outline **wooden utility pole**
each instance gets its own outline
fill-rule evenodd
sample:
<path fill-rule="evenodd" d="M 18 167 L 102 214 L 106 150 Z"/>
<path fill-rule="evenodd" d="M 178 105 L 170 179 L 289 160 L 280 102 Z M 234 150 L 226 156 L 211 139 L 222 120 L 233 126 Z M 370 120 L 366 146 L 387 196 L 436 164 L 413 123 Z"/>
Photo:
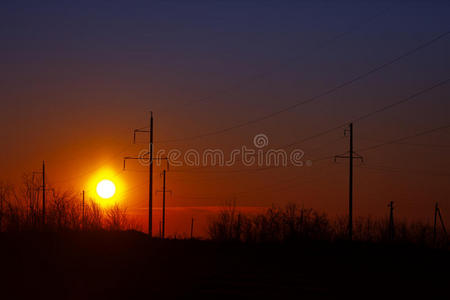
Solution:
<path fill-rule="evenodd" d="M 348 131 L 350 136 L 349 143 L 349 150 L 348 155 L 341 155 L 335 156 L 335 162 L 339 158 L 349 159 L 349 200 L 348 207 L 349 211 L 348 222 L 348 236 L 351 241 L 353 237 L 353 159 L 360 159 L 362 162 L 363 158 L 360 155 L 356 154 L 353 149 L 353 123 L 349 123 L 349 128 L 344 131 L 345 135 Z"/>
<path fill-rule="evenodd" d="M 190 239 L 193 239 L 193 235 L 194 223 L 194 219 L 192 216 L 191 222 L 190 235 Z"/>

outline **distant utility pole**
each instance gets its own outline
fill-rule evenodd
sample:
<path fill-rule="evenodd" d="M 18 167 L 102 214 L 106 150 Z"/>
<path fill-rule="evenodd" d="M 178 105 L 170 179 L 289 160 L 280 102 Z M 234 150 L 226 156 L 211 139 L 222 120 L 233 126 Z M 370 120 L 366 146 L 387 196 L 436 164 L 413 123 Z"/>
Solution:
<path fill-rule="evenodd" d="M 83 189 L 82 194 L 82 229 L 85 230 L 85 192 Z"/>
<path fill-rule="evenodd" d="M 163 170 L 163 192 L 162 217 L 162 239 L 166 238 L 165 237 L 165 203 L 166 185 L 166 170 Z"/>
<path fill-rule="evenodd" d="M 434 245 L 436 243 L 437 235 L 437 217 L 439 217 L 442 229 L 443 229 L 445 236 L 447 236 L 447 234 L 443 219 L 441 214 L 440 209 L 437 202 L 436 203 L 435 207 L 434 220 L 434 224 L 433 237 L 433 241 Z"/>
<path fill-rule="evenodd" d="M 389 209 L 390 207 L 389 225 L 389 240 L 393 240 L 395 235 L 394 218 L 393 212 L 394 210 L 394 203 L 392 200 L 388 205 Z"/>
<path fill-rule="evenodd" d="M 35 189 L 39 192 L 41 189 L 42 191 L 42 226 L 44 229 L 46 222 L 46 195 L 47 191 L 52 191 L 54 196 L 54 189 L 50 189 L 46 187 L 46 181 L 45 160 L 42 163 L 42 170 L 37 172 L 33 172 L 33 185 L 34 183 L 34 175 L 39 173 L 42 177 L 42 185 Z M 30 206 L 30 211 L 32 208 L 30 204 Z M 30 193 L 30 198 L 31 196 L 31 191 Z"/>
<path fill-rule="evenodd" d="M 194 220 L 193 216 L 191 222 L 190 235 L 190 239 L 193 239 L 193 234 L 194 224 Z"/>
<path fill-rule="evenodd" d="M 336 162 L 338 158 L 345 159 L 349 159 L 349 207 L 348 230 L 348 236 L 350 241 L 352 240 L 353 232 L 353 175 L 353 159 L 360 159 L 362 162 L 364 158 L 353 151 L 353 123 L 349 123 L 349 128 L 344 131 L 344 134 L 347 134 L 349 132 L 350 137 L 349 146 L 349 150 L 348 155 L 338 155 L 334 157 Z"/>
<path fill-rule="evenodd" d="M 165 216 L 166 196 L 166 192 L 172 193 L 170 192 L 172 191 L 167 191 L 166 188 L 166 170 L 164 169 L 162 174 L 163 178 L 163 190 L 161 191 L 156 191 L 158 192 L 162 192 L 163 196 L 162 207 L 162 221 L 161 238 L 164 239 L 165 237 L 165 221 L 166 217 Z"/>
<path fill-rule="evenodd" d="M 43 161 L 42 164 L 42 170 L 40 171 L 33 172 L 33 185 L 34 183 L 34 175 L 36 174 L 40 174 L 42 177 L 42 185 L 37 188 L 37 191 L 42 190 L 42 218 L 41 223 L 42 221 L 42 227 L 46 226 L 45 225 L 46 215 L 46 192 L 45 173 L 45 161 Z M 30 210 L 32 209 L 31 206 L 31 191 L 30 194 Z"/>

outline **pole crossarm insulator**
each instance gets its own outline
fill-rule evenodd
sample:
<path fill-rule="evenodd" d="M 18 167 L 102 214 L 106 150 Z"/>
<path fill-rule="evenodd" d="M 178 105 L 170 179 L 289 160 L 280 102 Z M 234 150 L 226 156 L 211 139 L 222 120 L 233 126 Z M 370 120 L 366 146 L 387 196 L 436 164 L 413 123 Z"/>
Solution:
<path fill-rule="evenodd" d="M 152 132 L 149 130 L 138 129 L 134 129 L 133 134 L 133 142 L 135 145 L 136 141 L 136 133 L 148 133 Z"/>
<path fill-rule="evenodd" d="M 362 162 L 364 162 L 364 158 L 355 152 L 354 151 L 352 156 L 348 155 L 349 156 L 345 155 L 336 155 L 334 158 L 335 163 L 337 160 L 338 159 L 350 159 L 350 158 L 354 159 L 358 159 Z"/>
<path fill-rule="evenodd" d="M 140 157 L 134 157 L 126 156 L 128 157 L 124 157 L 123 160 L 123 170 L 127 169 L 126 168 L 126 160 L 130 160 L 130 159 L 134 160 L 138 160 L 142 158 Z"/>

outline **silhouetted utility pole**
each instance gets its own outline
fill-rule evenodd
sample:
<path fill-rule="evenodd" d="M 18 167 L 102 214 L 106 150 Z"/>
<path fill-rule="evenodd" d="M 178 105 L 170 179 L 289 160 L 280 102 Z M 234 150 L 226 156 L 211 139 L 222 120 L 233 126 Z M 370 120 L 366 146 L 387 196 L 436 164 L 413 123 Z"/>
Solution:
<path fill-rule="evenodd" d="M 133 142 L 136 143 L 136 133 L 149 133 L 149 141 L 148 152 L 140 157 L 124 157 L 124 170 L 125 168 L 125 161 L 128 159 L 143 159 L 146 154 L 149 158 L 149 177 L 148 200 L 149 204 L 148 221 L 148 235 L 152 238 L 152 220 L 153 198 L 153 141 L 153 134 L 154 130 L 153 125 L 153 114 L 151 111 L 150 113 L 149 130 L 141 129 L 134 129 L 134 138 Z"/>
<path fill-rule="evenodd" d="M 158 192 L 162 192 L 163 196 L 162 207 L 162 221 L 161 238 L 164 239 L 165 237 L 165 221 L 166 217 L 165 216 L 166 196 L 166 192 L 172 193 L 170 192 L 172 191 L 167 191 L 166 188 L 166 170 L 164 169 L 162 173 L 163 179 L 163 190 L 161 191 L 156 191 Z"/>
<path fill-rule="evenodd" d="M 82 194 L 82 228 L 84 231 L 85 227 L 85 192 L 83 189 Z"/>
<path fill-rule="evenodd" d="M 394 218 L 393 212 L 394 210 L 394 203 L 392 200 L 388 205 L 389 209 L 390 207 L 389 225 L 389 240 L 393 240 L 395 236 Z"/>
<path fill-rule="evenodd" d="M 165 237 L 165 203 L 166 185 L 166 170 L 163 170 L 163 195 L 162 212 L 162 239 L 166 238 Z"/>
<path fill-rule="evenodd" d="M 335 156 L 335 162 L 338 158 L 349 159 L 349 211 L 348 228 L 348 232 L 349 240 L 352 240 L 353 230 L 352 231 L 353 223 L 353 159 L 360 159 L 362 162 L 363 158 L 353 151 L 353 123 L 349 123 L 349 128 L 344 131 L 344 134 L 347 134 L 348 131 L 350 136 L 349 146 L 349 150 L 348 155 L 341 155 Z"/>
<path fill-rule="evenodd" d="M 42 177 L 42 185 L 37 188 L 38 193 L 41 189 L 42 191 L 42 218 L 41 223 L 42 221 L 42 227 L 46 226 L 45 225 L 46 213 L 46 192 L 45 173 L 45 161 L 43 161 L 42 165 L 42 169 L 41 171 L 33 172 L 33 180 L 32 180 L 34 183 L 34 175 L 36 174 L 40 174 Z M 32 195 L 30 191 L 30 203 L 31 201 L 31 195 Z M 31 204 L 30 205 L 30 209 L 32 209 Z"/>
<path fill-rule="evenodd" d="M 194 223 L 194 218 L 192 218 L 191 221 L 190 235 L 190 239 L 193 239 L 193 235 Z"/>
<path fill-rule="evenodd" d="M 38 191 L 42 190 L 42 225 L 44 228 L 45 224 L 46 213 L 45 210 L 45 202 L 47 191 L 53 191 L 53 193 L 56 192 L 52 189 L 48 189 L 45 183 L 45 161 L 42 161 L 42 171 L 37 172 L 33 172 L 33 183 L 34 181 L 34 174 L 40 174 L 42 177 L 42 185 L 37 189 Z M 30 192 L 30 196 L 31 198 L 31 194 Z"/>
<path fill-rule="evenodd" d="M 442 229 L 443 229 L 445 236 L 447 236 L 447 234 L 443 219 L 437 202 L 435 206 L 434 223 L 433 237 L 433 241 L 434 245 L 436 243 L 437 235 L 437 217 L 439 217 Z"/>
<path fill-rule="evenodd" d="M 149 208 L 148 227 L 149 235 L 151 238 L 152 234 L 152 222 L 153 194 L 153 139 L 154 133 L 153 135 L 154 130 L 153 125 L 153 114 L 151 111 L 150 115 L 149 146 L 149 204 Z"/>

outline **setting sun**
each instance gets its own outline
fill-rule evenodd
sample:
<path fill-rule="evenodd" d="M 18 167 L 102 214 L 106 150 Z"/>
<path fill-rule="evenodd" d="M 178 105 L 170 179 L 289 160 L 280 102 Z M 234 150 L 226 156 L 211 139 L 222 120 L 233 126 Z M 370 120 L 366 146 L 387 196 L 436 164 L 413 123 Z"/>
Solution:
<path fill-rule="evenodd" d="M 97 193 L 100 197 L 104 199 L 108 199 L 114 196 L 116 189 L 115 185 L 112 181 L 105 179 L 104 179 L 97 184 L 97 188 L 96 189 Z"/>

